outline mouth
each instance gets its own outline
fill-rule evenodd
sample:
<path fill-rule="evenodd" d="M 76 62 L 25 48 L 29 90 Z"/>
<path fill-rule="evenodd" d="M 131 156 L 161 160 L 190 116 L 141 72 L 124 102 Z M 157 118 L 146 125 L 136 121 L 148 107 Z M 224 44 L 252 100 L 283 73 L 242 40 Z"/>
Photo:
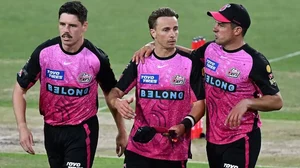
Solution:
<path fill-rule="evenodd" d="M 176 40 L 171 40 L 167 42 L 170 44 L 175 44 L 176 42 Z"/>
<path fill-rule="evenodd" d="M 72 36 L 68 34 L 64 34 L 61 36 L 64 41 L 68 41 L 72 39 Z"/>

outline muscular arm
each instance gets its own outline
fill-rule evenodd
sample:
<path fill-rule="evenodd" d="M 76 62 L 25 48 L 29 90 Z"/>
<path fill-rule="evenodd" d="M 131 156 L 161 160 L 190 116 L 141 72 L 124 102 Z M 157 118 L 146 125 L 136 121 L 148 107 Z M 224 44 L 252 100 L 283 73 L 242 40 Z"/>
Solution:
<path fill-rule="evenodd" d="M 268 112 L 266 111 L 280 110 L 282 108 L 283 104 L 283 101 L 280 92 L 276 93 L 278 94 L 272 95 L 266 95 L 259 98 L 246 99 L 247 104 L 247 108 L 253 110 L 263 111 Z"/>

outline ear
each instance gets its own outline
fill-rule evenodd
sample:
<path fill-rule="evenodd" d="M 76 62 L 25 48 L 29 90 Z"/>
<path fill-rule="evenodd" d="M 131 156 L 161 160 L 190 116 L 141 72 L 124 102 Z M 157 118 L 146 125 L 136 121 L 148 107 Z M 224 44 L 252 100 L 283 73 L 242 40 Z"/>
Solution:
<path fill-rule="evenodd" d="M 150 29 L 150 34 L 154 40 L 156 37 L 156 33 L 155 29 Z"/>
<path fill-rule="evenodd" d="M 83 28 L 84 32 L 86 32 L 88 28 L 88 22 L 86 20 L 83 24 Z"/>
<path fill-rule="evenodd" d="M 242 34 L 242 27 L 238 26 L 234 28 L 234 35 L 238 36 L 238 35 Z"/>

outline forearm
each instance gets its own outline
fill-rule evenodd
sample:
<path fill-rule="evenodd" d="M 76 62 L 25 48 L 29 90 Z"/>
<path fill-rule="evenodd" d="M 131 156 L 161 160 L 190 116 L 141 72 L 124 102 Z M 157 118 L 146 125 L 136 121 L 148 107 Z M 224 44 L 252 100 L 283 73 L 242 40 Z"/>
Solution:
<path fill-rule="evenodd" d="M 119 114 L 121 113 L 118 113 L 117 109 L 112 107 L 109 105 L 108 106 L 113 117 L 116 124 L 117 128 L 119 132 L 126 132 L 126 128 L 125 123 L 123 117 Z"/>
<path fill-rule="evenodd" d="M 18 128 L 25 126 L 27 126 L 26 121 L 25 113 L 26 111 L 26 104 L 25 95 L 25 91 L 24 91 L 20 88 L 18 84 L 17 83 L 14 89 L 12 99 L 13 103 L 13 107 L 14 113 L 16 120 Z"/>
<path fill-rule="evenodd" d="M 182 46 L 176 45 L 176 48 L 190 54 L 192 53 L 193 49 L 187 48 Z"/>
<path fill-rule="evenodd" d="M 113 88 L 110 92 L 110 93 L 105 96 L 107 104 L 113 117 L 119 132 L 123 132 L 127 130 L 126 129 L 123 117 L 120 114 L 115 107 L 115 101 L 119 98 L 123 97 L 124 96 L 124 92 L 122 96 L 122 92 L 116 88 Z"/>
<path fill-rule="evenodd" d="M 205 105 L 204 100 L 200 100 L 198 101 L 194 103 L 193 102 L 193 106 L 190 113 L 188 114 L 194 117 L 195 121 L 196 122 L 197 122 L 204 116 L 205 112 Z"/>
<path fill-rule="evenodd" d="M 280 110 L 282 108 L 283 104 L 282 98 L 280 94 L 281 93 L 278 93 L 274 95 L 266 95 L 260 98 L 258 98 L 246 99 L 247 103 L 247 108 L 251 110 L 266 111 Z"/>
<path fill-rule="evenodd" d="M 194 103 L 193 102 L 193 106 L 190 113 L 182 120 L 181 124 L 183 124 L 186 131 L 190 129 L 204 116 L 205 112 L 205 105 L 204 100 L 200 100 L 198 101 Z"/>

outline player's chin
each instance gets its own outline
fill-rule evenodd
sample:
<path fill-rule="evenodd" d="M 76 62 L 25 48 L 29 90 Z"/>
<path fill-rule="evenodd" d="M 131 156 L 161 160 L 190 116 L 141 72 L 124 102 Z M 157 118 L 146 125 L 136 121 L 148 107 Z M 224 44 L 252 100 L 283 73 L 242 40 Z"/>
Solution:
<path fill-rule="evenodd" d="M 171 49 L 175 48 L 176 46 L 176 42 L 172 42 L 168 43 L 168 44 L 166 48 Z"/>

